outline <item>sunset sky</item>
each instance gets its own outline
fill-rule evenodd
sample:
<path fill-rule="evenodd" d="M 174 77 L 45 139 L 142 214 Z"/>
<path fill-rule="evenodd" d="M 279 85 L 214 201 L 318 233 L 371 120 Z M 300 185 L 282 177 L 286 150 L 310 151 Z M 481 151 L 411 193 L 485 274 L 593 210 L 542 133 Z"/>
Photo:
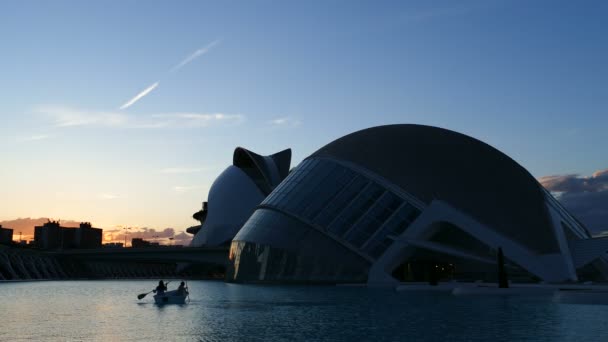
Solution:
<path fill-rule="evenodd" d="M 261 154 L 270 154 L 289 147 L 293 150 L 292 167 L 323 145 L 343 135 L 366 127 L 394 123 L 428 124 L 454 130 L 485 141 L 515 159 L 552 190 L 566 195 L 576 206 L 588 200 L 595 221 L 608 219 L 608 130 L 608 1 L 488 1 L 244 1 L 240 2 L 138 1 L 0 1 L 0 221 L 40 217 L 91 222 L 97 227 L 114 230 L 118 226 L 146 227 L 160 233 L 172 227 L 176 234 L 197 223 L 190 216 L 200 208 L 215 177 L 231 163 L 233 149 L 239 145 Z M 597 185 L 590 188 L 570 188 L 571 182 Z"/>

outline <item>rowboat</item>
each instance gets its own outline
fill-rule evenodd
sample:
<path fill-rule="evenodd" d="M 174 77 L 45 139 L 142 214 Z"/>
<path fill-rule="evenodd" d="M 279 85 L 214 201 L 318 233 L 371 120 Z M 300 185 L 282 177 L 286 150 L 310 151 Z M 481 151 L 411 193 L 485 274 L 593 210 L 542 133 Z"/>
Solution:
<path fill-rule="evenodd" d="M 188 290 L 181 291 L 175 290 L 171 291 L 166 291 L 163 293 L 154 295 L 154 299 L 156 304 L 185 304 L 185 301 L 188 296 Z"/>

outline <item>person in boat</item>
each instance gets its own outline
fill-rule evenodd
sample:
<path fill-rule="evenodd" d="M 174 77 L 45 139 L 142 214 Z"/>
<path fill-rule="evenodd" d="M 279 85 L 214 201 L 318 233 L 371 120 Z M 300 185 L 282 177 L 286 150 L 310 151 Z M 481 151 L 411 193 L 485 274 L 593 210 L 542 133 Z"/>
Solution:
<path fill-rule="evenodd" d="M 167 289 L 166 285 L 164 284 L 163 280 L 160 280 L 158 285 L 154 291 L 156 293 L 162 295 Z"/>
<path fill-rule="evenodd" d="M 187 289 L 186 289 L 184 281 L 182 281 L 179 286 L 177 290 L 177 293 L 181 295 L 185 295 L 187 293 Z"/>

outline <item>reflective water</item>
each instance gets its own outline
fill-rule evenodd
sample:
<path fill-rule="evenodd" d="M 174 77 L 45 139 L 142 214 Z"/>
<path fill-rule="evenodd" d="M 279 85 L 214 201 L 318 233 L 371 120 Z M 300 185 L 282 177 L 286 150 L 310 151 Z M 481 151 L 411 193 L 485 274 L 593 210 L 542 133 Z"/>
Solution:
<path fill-rule="evenodd" d="M 204 281 L 189 281 L 191 300 L 187 305 L 155 306 L 151 293 L 139 302 L 136 295 L 154 288 L 155 280 L 145 281 L 84 281 L 0 283 L 0 341 L 320 341 L 418 341 L 605 341 L 608 327 L 608 306 L 598 305 L 560 304 L 547 297 L 494 297 L 484 296 L 460 297 L 437 293 L 405 292 L 345 287 L 256 286 Z M 178 285 L 175 281 L 169 285 L 170 290 Z"/>

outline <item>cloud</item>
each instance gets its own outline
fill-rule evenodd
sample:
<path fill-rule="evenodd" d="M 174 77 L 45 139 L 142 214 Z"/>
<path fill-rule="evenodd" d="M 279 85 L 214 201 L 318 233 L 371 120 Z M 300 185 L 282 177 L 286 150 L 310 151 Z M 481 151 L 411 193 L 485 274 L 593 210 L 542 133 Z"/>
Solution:
<path fill-rule="evenodd" d="M 278 118 L 268 121 L 268 122 L 271 126 L 280 127 L 296 127 L 300 125 L 301 121 L 298 120 L 290 117 L 280 117 L 282 118 Z"/>
<path fill-rule="evenodd" d="M 179 193 L 183 193 L 199 189 L 203 188 L 200 186 L 174 186 L 173 189 L 174 191 Z"/>
<path fill-rule="evenodd" d="M 35 112 L 46 115 L 52 118 L 55 122 L 55 127 L 69 127 L 93 125 L 102 126 L 123 126 L 127 124 L 128 120 L 128 116 L 122 113 L 102 111 L 94 111 L 84 110 L 65 106 L 43 105 L 34 109 Z"/>
<path fill-rule="evenodd" d="M 114 127 L 140 129 L 181 128 L 206 127 L 220 125 L 235 125 L 245 122 L 245 116 L 238 114 L 182 112 L 133 116 L 123 112 L 95 111 L 81 109 L 65 106 L 43 105 L 36 108 L 34 111 L 52 118 L 55 127 L 69 127 L 92 126 Z"/>
<path fill-rule="evenodd" d="M 569 193 L 576 192 L 596 192 L 608 190 L 608 169 L 604 170 L 595 171 L 590 177 L 582 177 L 576 174 L 543 176 L 539 178 L 539 182 L 550 191 L 555 192 L 565 192 Z"/>
<path fill-rule="evenodd" d="M 235 125 L 243 123 L 245 119 L 244 115 L 238 114 L 212 113 L 169 113 L 167 114 L 154 114 L 152 117 L 160 120 L 165 126 L 176 126 L 181 127 L 185 126 L 190 127 L 207 127 L 214 124 L 223 123 L 221 124 Z"/>
<path fill-rule="evenodd" d="M 118 109 L 123 110 L 129 107 L 147 95 L 153 90 L 158 87 L 159 83 L 158 81 L 157 81 L 143 90 L 124 104 Z"/>
<path fill-rule="evenodd" d="M 39 218 L 31 218 L 21 218 L 10 220 L 0 221 L 0 225 L 1 225 L 5 228 L 9 228 L 13 229 L 13 239 L 19 239 L 19 234 L 21 231 L 23 239 L 33 239 L 34 231 L 34 227 L 42 225 L 48 221 L 54 219 L 45 217 Z M 61 226 L 66 227 L 78 227 L 81 221 L 59 219 Z"/>
<path fill-rule="evenodd" d="M 104 233 L 114 233 L 122 231 L 120 228 L 116 228 L 112 229 L 104 229 Z"/>
<path fill-rule="evenodd" d="M 189 244 L 193 237 L 189 235 L 182 231 L 178 233 L 174 228 L 166 228 L 162 230 L 158 230 L 149 228 L 141 228 L 140 230 L 128 235 L 131 237 L 135 237 L 140 238 L 154 242 L 160 242 L 166 244 L 170 242 L 169 238 L 173 238 L 173 244 L 177 245 L 178 244 L 185 245 Z"/>
<path fill-rule="evenodd" d="M 162 230 L 157 230 L 152 228 L 148 228 L 144 227 L 145 228 L 140 228 L 136 231 L 129 233 L 130 236 L 135 237 L 146 239 L 157 238 L 167 238 L 175 236 L 175 228 L 166 228 Z"/>
<path fill-rule="evenodd" d="M 219 44 L 221 40 L 218 39 L 203 47 L 195 51 L 188 56 L 179 63 L 173 67 L 171 68 L 170 72 L 175 72 L 191 62 L 201 56 L 205 54 L 212 49 L 215 45 Z"/>
<path fill-rule="evenodd" d="M 548 190 L 556 194 L 558 200 L 573 214 L 594 233 L 598 233 L 602 231 L 608 230 L 608 168 L 594 172 L 591 176 L 585 177 L 576 174 L 544 176 L 539 178 L 539 182 Z"/>
<path fill-rule="evenodd" d="M 180 232 L 174 236 L 174 244 L 179 245 L 189 245 L 193 237 L 193 236 L 188 234 L 184 232 Z"/>
<path fill-rule="evenodd" d="M 33 141 L 44 140 L 50 138 L 50 135 L 42 134 L 40 135 L 33 135 L 25 137 L 18 138 L 17 141 L 20 142 L 28 142 Z"/>
<path fill-rule="evenodd" d="M 193 237 L 182 231 L 178 232 L 173 228 L 168 228 L 157 230 L 158 229 L 144 227 L 140 228 L 132 227 L 126 234 L 124 230 L 120 228 L 118 229 L 104 229 L 104 234 L 109 233 L 105 237 L 106 242 L 110 240 L 117 242 L 124 242 L 125 235 L 129 245 L 132 238 L 140 238 L 152 242 L 158 242 L 162 244 L 168 244 L 171 242 L 170 238 L 173 238 L 173 245 L 188 245 Z"/>
<path fill-rule="evenodd" d="M 176 174 L 195 173 L 202 172 L 210 169 L 206 167 L 186 168 L 188 167 L 173 167 L 171 168 L 165 168 L 160 170 L 160 173 L 167 174 Z"/>
<path fill-rule="evenodd" d="M 104 200 L 111 200 L 120 198 L 120 196 L 115 194 L 107 193 L 103 193 L 98 195 L 98 198 Z"/>

